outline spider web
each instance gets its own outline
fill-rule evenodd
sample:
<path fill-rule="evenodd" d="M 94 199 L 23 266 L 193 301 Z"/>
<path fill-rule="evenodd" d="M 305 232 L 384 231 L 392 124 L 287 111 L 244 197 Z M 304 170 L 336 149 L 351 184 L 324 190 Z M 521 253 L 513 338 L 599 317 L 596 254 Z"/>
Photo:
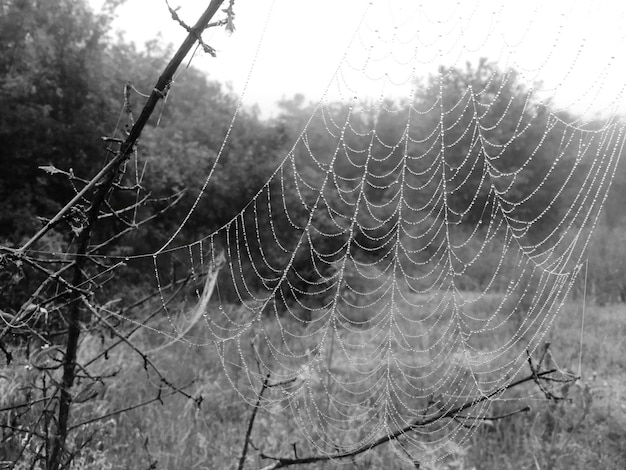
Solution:
<path fill-rule="evenodd" d="M 592 84 L 570 102 L 560 95 L 589 63 L 585 47 L 590 41 L 568 26 L 580 15 L 605 22 L 610 21 L 576 3 L 556 13 L 537 5 L 528 22 L 511 29 L 509 20 L 520 14 L 515 5 L 486 8 L 476 1 L 433 10 L 417 5 L 401 11 L 393 4 L 369 4 L 327 89 L 279 167 L 251 201 L 222 228 L 187 246 L 170 247 L 193 213 L 193 208 L 174 235 L 154 257 L 156 285 L 162 290 L 158 258 L 174 251 L 184 253 L 198 270 L 222 268 L 214 291 L 198 292 L 198 307 L 183 318 L 167 309 L 170 328 L 160 327 L 165 347 L 175 341 L 201 347 L 218 347 L 225 375 L 244 400 L 255 406 L 262 383 L 269 376 L 278 386 L 258 403 L 271 414 L 292 416 L 314 451 L 331 454 L 371 445 L 383 436 L 395 436 L 418 418 L 431 423 L 401 434 L 396 442 L 401 456 L 422 461 L 441 459 L 463 445 L 500 396 L 497 392 L 515 380 L 527 363 L 527 353 L 538 349 L 577 279 L 624 145 L 624 126 L 617 116 L 623 93 L 607 97 L 603 91 L 615 68 L 610 58 L 596 71 Z M 556 87 L 535 84 L 556 60 L 574 49 Z M 474 398 L 494 395 L 456 419 L 436 418 Z M 495 50 L 496 66 L 477 61 L 461 75 L 466 58 Z M 575 119 L 572 111 L 588 112 L 592 103 L 601 105 L 602 120 Z M 545 46 L 529 58 L 523 53 L 538 37 Z M 201 193 L 221 174 L 212 170 Z M 429 80 L 422 79 L 433 66 L 440 66 Z M 370 97 L 371 83 L 379 85 L 375 99 Z M 236 302 L 221 300 L 227 290 Z M 457 82 L 472 74 L 476 79 Z"/>

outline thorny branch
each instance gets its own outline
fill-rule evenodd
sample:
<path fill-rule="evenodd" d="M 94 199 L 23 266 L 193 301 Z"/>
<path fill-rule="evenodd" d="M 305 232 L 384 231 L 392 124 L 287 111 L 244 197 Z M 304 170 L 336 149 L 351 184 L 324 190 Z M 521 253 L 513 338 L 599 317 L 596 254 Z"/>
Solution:
<path fill-rule="evenodd" d="M 204 42 L 201 35 L 202 31 L 191 27 L 184 22 L 177 13 L 180 7 L 174 8 L 171 7 L 168 0 L 166 0 L 167 7 L 173 20 L 175 21 L 189 33 L 195 35 L 199 45 L 203 48 L 204 52 L 209 54 L 213 57 L 216 57 L 217 52 L 214 48 Z M 225 19 L 219 20 L 208 24 L 202 29 L 207 29 L 212 27 L 225 26 L 226 31 L 231 34 L 235 29 L 234 22 L 235 14 L 233 9 L 235 0 L 230 0 L 228 7 L 222 10 L 227 15 Z"/>

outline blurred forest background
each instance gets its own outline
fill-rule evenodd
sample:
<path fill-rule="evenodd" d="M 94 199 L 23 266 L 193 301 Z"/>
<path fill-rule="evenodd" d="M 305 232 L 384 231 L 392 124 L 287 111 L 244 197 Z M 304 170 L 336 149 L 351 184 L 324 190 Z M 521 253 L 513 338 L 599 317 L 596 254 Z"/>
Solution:
<path fill-rule="evenodd" d="M 99 170 L 107 157 L 102 139 L 119 127 L 128 81 L 137 92 L 149 93 L 173 50 L 157 40 L 137 47 L 111 35 L 110 26 L 115 14 L 115 1 L 100 12 L 93 12 L 84 0 L 0 0 L 0 227 L 0 246 L 20 247 L 75 194 L 74 188 Z M 626 300 L 626 166 L 620 164 L 590 252 L 587 274 L 573 291 L 574 301 L 567 309 L 578 315 L 586 281 L 586 300 L 591 308 L 586 329 L 585 367 L 598 375 L 580 385 L 569 401 L 545 406 L 480 431 L 464 454 L 442 464 L 442 468 L 517 468 L 562 468 L 617 468 L 626 462 L 625 373 L 622 359 L 626 354 L 623 304 Z M 190 66 L 179 75 L 166 102 L 162 102 L 140 141 L 142 184 L 149 192 L 149 203 L 141 208 L 143 217 L 156 215 L 151 224 L 140 227 L 114 245 L 111 255 L 155 252 L 175 230 L 195 200 L 225 139 L 238 98 L 224 86 Z M 182 365 L 181 375 L 192 375 L 194 368 L 206 368 L 204 386 L 215 403 L 201 420 L 182 402 L 106 422 L 99 441 L 72 464 L 77 468 L 147 468 L 144 462 L 155 462 L 153 468 L 189 468 L 203 459 L 214 462 L 201 468 L 224 468 L 217 463 L 238 453 L 248 409 L 232 401 L 232 393 L 219 380 L 219 364 L 207 365 L 211 358 L 181 346 L 161 361 Z M 237 214 L 269 179 L 291 148 L 314 110 L 300 94 L 280 101 L 276 116 L 264 120 L 255 108 L 242 108 L 219 161 L 215 177 L 176 243 L 188 243 L 215 231 Z M 102 285 L 98 295 L 130 304 L 155 287 L 152 259 L 131 261 L 125 270 Z M 19 310 L 28 294 L 42 282 L 43 274 L 27 270 L 22 273 L 4 270 L 1 275 L 0 310 L 11 313 Z M 501 72 L 486 59 L 477 65 L 455 70 L 445 82 L 444 96 L 457 101 L 468 84 L 485 86 L 485 78 Z M 20 419 L 1 409 L 23 391 L 11 387 L 7 378 L 14 372 L 0 372 L 0 462 L 13 452 L 9 431 Z M 559 141 L 547 142 L 515 189 L 523 197 L 552 163 L 551 157 L 558 153 Z M 573 361 L 578 352 L 580 330 L 565 315 L 552 335 L 562 354 Z M 530 221 L 550 203 L 568 172 L 567 163 L 526 207 Z M 320 119 L 308 123 L 308 141 L 316 155 L 331 155 L 335 145 Z M 65 252 L 72 237 L 72 221 L 49 232 L 36 248 L 46 252 Z M 551 209 L 551 215 L 534 227 L 536 238 L 554 229 L 554 221 L 567 210 L 571 195 L 561 194 Z M 378 124 L 378 134 L 392 142 L 403 129 L 405 116 L 386 114 Z M 512 78 L 502 92 L 502 105 L 522 106 L 526 85 Z M 142 394 L 141 386 L 120 380 L 111 389 L 111 403 Z M 464 207 L 481 183 L 470 174 L 452 206 Z M 171 265 L 169 282 L 189 269 L 188 260 L 174 256 L 162 262 Z M 385 450 L 372 454 L 361 468 L 393 467 Z M 121 230 L 121 221 L 113 219 L 94 236 L 94 245 Z M 501 171 L 516 169 L 525 148 L 520 140 Z M 463 287 L 467 290 L 482 289 L 489 278 L 473 272 Z M 266 424 L 268 439 L 278 441 L 291 427 Z M 384 161 L 376 172 L 391 179 L 399 158 Z M 548 119 L 549 105 L 543 104 L 532 109 L 537 122 Z M 376 233 L 355 239 L 373 257 L 379 247 L 366 245 Z M 189 417 L 187 427 L 169 426 L 172 415 Z M 113 207 L 125 207 L 133 202 L 122 194 L 110 202 Z M 139 111 L 143 98 L 132 90 L 129 103 Z M 518 122 L 503 123 L 499 127 L 503 140 Z M 541 129 L 526 135 L 528 147 L 542 137 Z M 473 226 L 485 213 L 468 212 L 464 217 Z M 391 195 L 372 189 L 371 201 L 383 201 Z M 338 166 L 334 171 L 349 179 L 351 168 Z M 425 128 L 432 128 L 428 120 L 439 119 L 439 114 L 424 115 Z M 235 296 L 224 287 L 224 300 L 236 302 Z M 332 111 L 341 117 L 347 110 L 339 103 Z M 127 374 L 141 367 L 128 359 Z M 290 191 L 277 185 L 270 190 L 288 195 Z M 394 224 L 393 220 L 380 229 L 380 237 Z M 276 229 L 279 233 L 289 233 L 289 224 Z M 434 97 L 418 96 L 426 104 Z M 600 117 L 590 128 L 602 126 Z M 207 431 L 201 425 L 214 420 Z M 564 155 L 563 160 L 575 159 L 576 155 Z M 268 257 L 286 256 L 278 251 Z M 435 78 L 423 77 L 425 85 Z"/>

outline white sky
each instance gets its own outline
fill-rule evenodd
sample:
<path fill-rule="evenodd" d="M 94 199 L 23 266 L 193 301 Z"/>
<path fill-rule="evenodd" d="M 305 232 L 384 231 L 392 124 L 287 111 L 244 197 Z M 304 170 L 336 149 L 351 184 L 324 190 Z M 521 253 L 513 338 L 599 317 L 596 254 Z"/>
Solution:
<path fill-rule="evenodd" d="M 310 101 L 361 98 L 377 99 L 381 94 L 410 97 L 414 77 L 435 71 L 440 63 L 461 65 L 482 55 L 497 61 L 502 68 L 513 66 L 521 72 L 527 82 L 542 81 L 542 96 L 553 96 L 557 105 L 582 113 L 626 112 L 624 90 L 626 83 L 626 0 L 571 1 L 441 0 L 314 0 L 235 0 L 236 30 L 230 37 L 215 29 L 204 34 L 205 41 L 219 51 L 217 59 L 201 53 L 192 62 L 214 79 L 230 83 L 237 94 L 245 92 L 244 105 L 259 104 L 265 115 L 270 115 L 277 100 L 302 92 Z M 115 25 L 127 38 L 140 44 L 159 35 L 176 48 L 186 33 L 171 20 L 164 0 L 127 0 Z M 187 24 L 193 24 L 210 0 L 169 0 Z M 91 0 L 95 6 L 103 0 Z"/>

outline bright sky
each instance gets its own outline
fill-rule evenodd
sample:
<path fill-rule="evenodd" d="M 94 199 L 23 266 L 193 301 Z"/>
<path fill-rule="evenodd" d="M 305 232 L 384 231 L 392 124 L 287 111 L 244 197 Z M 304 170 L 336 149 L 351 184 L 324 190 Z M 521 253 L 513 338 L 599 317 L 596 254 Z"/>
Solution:
<path fill-rule="evenodd" d="M 515 67 L 527 82 L 543 81 L 541 96 L 553 97 L 559 106 L 588 114 L 617 111 L 625 114 L 626 58 L 626 4 L 623 0 L 574 1 L 570 0 L 533 1 L 479 0 L 447 1 L 383 0 L 236 0 L 235 34 L 228 36 L 215 28 L 204 34 L 205 41 L 219 51 L 217 59 L 200 53 L 192 63 L 208 73 L 209 77 L 230 83 L 237 94 L 244 94 L 244 105 L 259 104 L 265 115 L 271 115 L 277 100 L 302 92 L 310 101 L 361 98 L 377 99 L 381 94 L 409 97 L 416 78 L 435 71 L 440 63 L 462 65 L 483 55 L 498 62 L 502 68 Z M 139 44 L 158 36 L 177 47 L 186 33 L 171 20 L 164 0 L 127 0 L 114 27 L 124 31 L 126 38 Z M 173 7 L 180 6 L 179 14 L 189 24 L 193 24 L 210 0 L 169 0 Z M 103 0 L 91 0 L 95 6 Z"/>

